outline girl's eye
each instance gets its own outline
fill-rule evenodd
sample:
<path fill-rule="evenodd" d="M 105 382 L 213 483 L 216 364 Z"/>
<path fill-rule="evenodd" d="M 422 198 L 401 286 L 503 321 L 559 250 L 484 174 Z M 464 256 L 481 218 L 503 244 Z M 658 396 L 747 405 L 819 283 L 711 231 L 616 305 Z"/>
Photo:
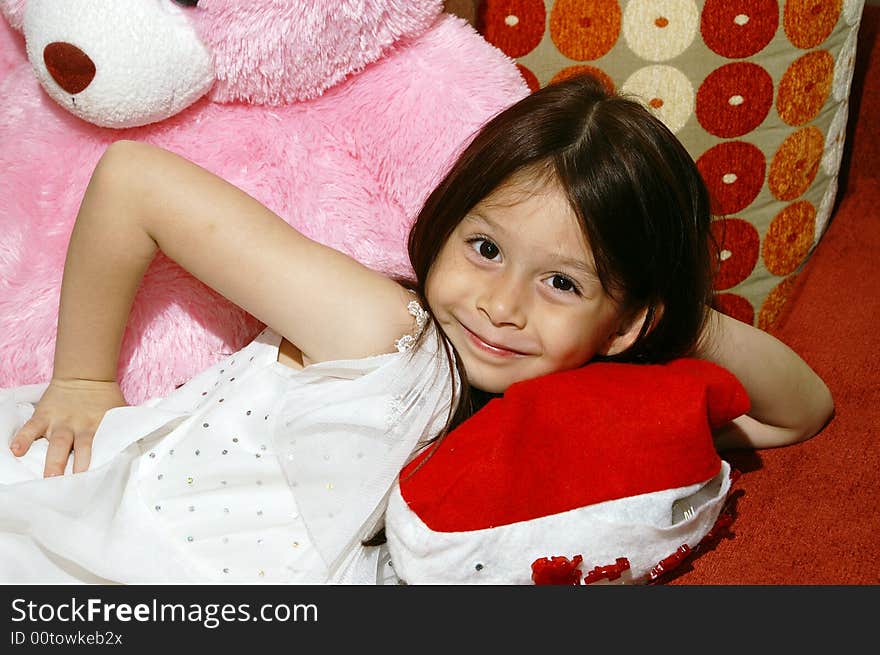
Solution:
<path fill-rule="evenodd" d="M 564 292 L 569 292 L 580 293 L 575 283 L 570 278 L 557 274 L 549 277 L 549 285 L 555 289 Z"/>
<path fill-rule="evenodd" d="M 494 243 L 484 238 L 476 238 L 470 242 L 475 251 L 482 257 L 489 260 L 494 260 L 499 256 L 500 251 Z"/>
<path fill-rule="evenodd" d="M 198 5 L 198 0 L 172 0 L 177 4 L 186 7 L 194 7 Z"/>

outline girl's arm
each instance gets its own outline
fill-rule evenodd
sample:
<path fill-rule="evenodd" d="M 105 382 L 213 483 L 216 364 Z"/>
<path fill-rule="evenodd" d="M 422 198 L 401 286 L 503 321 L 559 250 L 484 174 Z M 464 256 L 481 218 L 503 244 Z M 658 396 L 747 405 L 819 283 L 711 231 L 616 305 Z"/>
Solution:
<path fill-rule="evenodd" d="M 105 410 L 125 403 L 115 381 L 120 349 L 128 314 L 143 274 L 159 249 L 190 273 L 292 341 L 310 362 L 341 358 L 355 358 L 391 351 L 395 338 L 410 329 L 412 320 L 405 308 L 409 293 L 395 282 L 339 252 L 308 239 L 268 209 L 237 188 L 181 157 L 145 144 L 121 141 L 110 146 L 96 167 L 83 198 L 68 247 L 62 286 L 53 377 L 31 420 L 21 430 L 11 446 L 14 453 L 22 456 L 34 439 L 46 435 L 50 443 L 44 475 L 61 474 L 73 445 L 75 471 L 86 470 L 90 454 L 91 436 Z"/>
<path fill-rule="evenodd" d="M 719 449 L 732 448 L 763 448 L 783 446 L 810 438 L 820 431 L 832 416 L 834 405 L 829 389 L 814 371 L 789 347 L 768 333 L 711 309 L 709 320 L 698 348 L 699 355 L 720 365 L 732 372 L 745 387 L 751 402 L 749 413 L 738 418 L 716 435 L 716 445 Z"/>
<path fill-rule="evenodd" d="M 114 379 L 121 340 L 132 300 L 144 271 L 159 249 L 191 274 L 293 342 L 311 362 L 387 353 L 401 328 L 406 332 L 412 321 L 406 309 L 407 292 L 395 282 L 335 250 L 308 239 L 260 203 L 236 187 L 183 158 L 147 144 L 123 141 L 111 145 L 100 161 L 87 188 L 70 241 L 63 282 L 55 370 L 55 376 Z"/>

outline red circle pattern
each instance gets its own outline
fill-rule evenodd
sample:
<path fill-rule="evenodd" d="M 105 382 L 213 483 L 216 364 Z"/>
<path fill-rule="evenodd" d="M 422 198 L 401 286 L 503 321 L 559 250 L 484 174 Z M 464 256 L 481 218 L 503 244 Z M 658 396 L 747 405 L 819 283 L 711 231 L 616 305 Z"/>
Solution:
<path fill-rule="evenodd" d="M 713 146 L 697 159 L 696 164 L 708 188 L 711 198 L 712 212 L 717 215 L 725 216 L 739 212 L 748 206 L 757 196 L 763 186 L 766 164 L 765 156 L 756 146 L 742 141 L 730 141 Z"/>
<path fill-rule="evenodd" d="M 706 0 L 701 16 L 701 33 L 706 46 L 718 54 L 728 58 L 742 58 L 751 56 L 761 51 L 772 39 L 778 28 L 779 13 L 777 0 Z"/>
<path fill-rule="evenodd" d="M 711 227 L 713 236 L 718 245 L 719 251 L 719 267 L 714 280 L 714 289 L 719 290 L 729 289 L 745 280 L 754 269 L 759 257 L 760 238 L 755 227 L 746 221 L 738 218 L 714 220 Z"/>
<path fill-rule="evenodd" d="M 768 72 L 761 66 L 747 62 L 736 62 L 719 67 L 707 76 L 697 93 L 696 102 L 696 115 L 701 125 L 711 134 L 724 138 L 732 138 L 741 136 L 755 129 L 766 117 L 773 103 L 773 82 Z"/>
<path fill-rule="evenodd" d="M 545 32 L 546 10 L 543 0 L 485 0 L 479 4 L 478 24 L 485 39 L 513 58 L 524 56 L 538 46 Z"/>
<path fill-rule="evenodd" d="M 750 301 L 742 296 L 731 293 L 715 294 L 712 304 L 713 308 L 722 313 L 732 317 L 750 325 L 754 325 L 755 311 Z"/>
<path fill-rule="evenodd" d="M 540 82 L 534 73 L 527 67 L 521 64 L 516 64 L 517 68 L 532 93 L 536 91 L 540 88 Z"/>

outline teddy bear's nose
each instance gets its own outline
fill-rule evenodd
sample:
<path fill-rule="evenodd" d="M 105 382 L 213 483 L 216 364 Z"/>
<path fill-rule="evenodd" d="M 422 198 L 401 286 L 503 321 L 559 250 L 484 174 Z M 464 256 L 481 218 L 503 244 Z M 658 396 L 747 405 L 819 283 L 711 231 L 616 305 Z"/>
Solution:
<path fill-rule="evenodd" d="M 51 42 L 44 48 L 44 60 L 48 71 L 54 80 L 67 92 L 73 94 L 79 93 L 87 87 L 95 76 L 96 68 L 94 63 L 84 52 L 74 45 L 63 42 Z"/>

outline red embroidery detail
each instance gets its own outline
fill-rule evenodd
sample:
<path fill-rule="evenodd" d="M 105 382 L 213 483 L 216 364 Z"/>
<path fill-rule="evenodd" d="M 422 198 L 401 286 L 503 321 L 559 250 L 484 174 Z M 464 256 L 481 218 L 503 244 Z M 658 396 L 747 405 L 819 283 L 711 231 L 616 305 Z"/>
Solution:
<path fill-rule="evenodd" d="M 532 580 L 537 585 L 579 585 L 581 572 L 578 568 L 584 558 L 580 555 L 575 555 L 571 560 L 563 556 L 554 556 L 550 558 L 539 558 L 532 563 Z"/>
<path fill-rule="evenodd" d="M 686 544 L 682 544 L 674 553 L 660 561 L 658 564 L 653 567 L 649 573 L 649 580 L 654 581 L 662 575 L 666 573 L 680 565 L 682 561 L 687 558 L 691 551 L 690 547 Z"/>
<path fill-rule="evenodd" d="M 721 538 L 729 533 L 730 526 L 733 522 L 733 517 L 730 513 L 724 512 L 719 515 L 718 518 L 710 531 L 708 532 L 700 543 L 701 546 L 704 542 L 710 542 Z"/>
<path fill-rule="evenodd" d="M 617 558 L 614 564 L 603 566 L 597 566 L 591 571 L 584 576 L 584 584 L 591 584 L 603 579 L 611 581 L 618 579 L 623 572 L 630 569 L 630 564 L 627 558 Z"/>

